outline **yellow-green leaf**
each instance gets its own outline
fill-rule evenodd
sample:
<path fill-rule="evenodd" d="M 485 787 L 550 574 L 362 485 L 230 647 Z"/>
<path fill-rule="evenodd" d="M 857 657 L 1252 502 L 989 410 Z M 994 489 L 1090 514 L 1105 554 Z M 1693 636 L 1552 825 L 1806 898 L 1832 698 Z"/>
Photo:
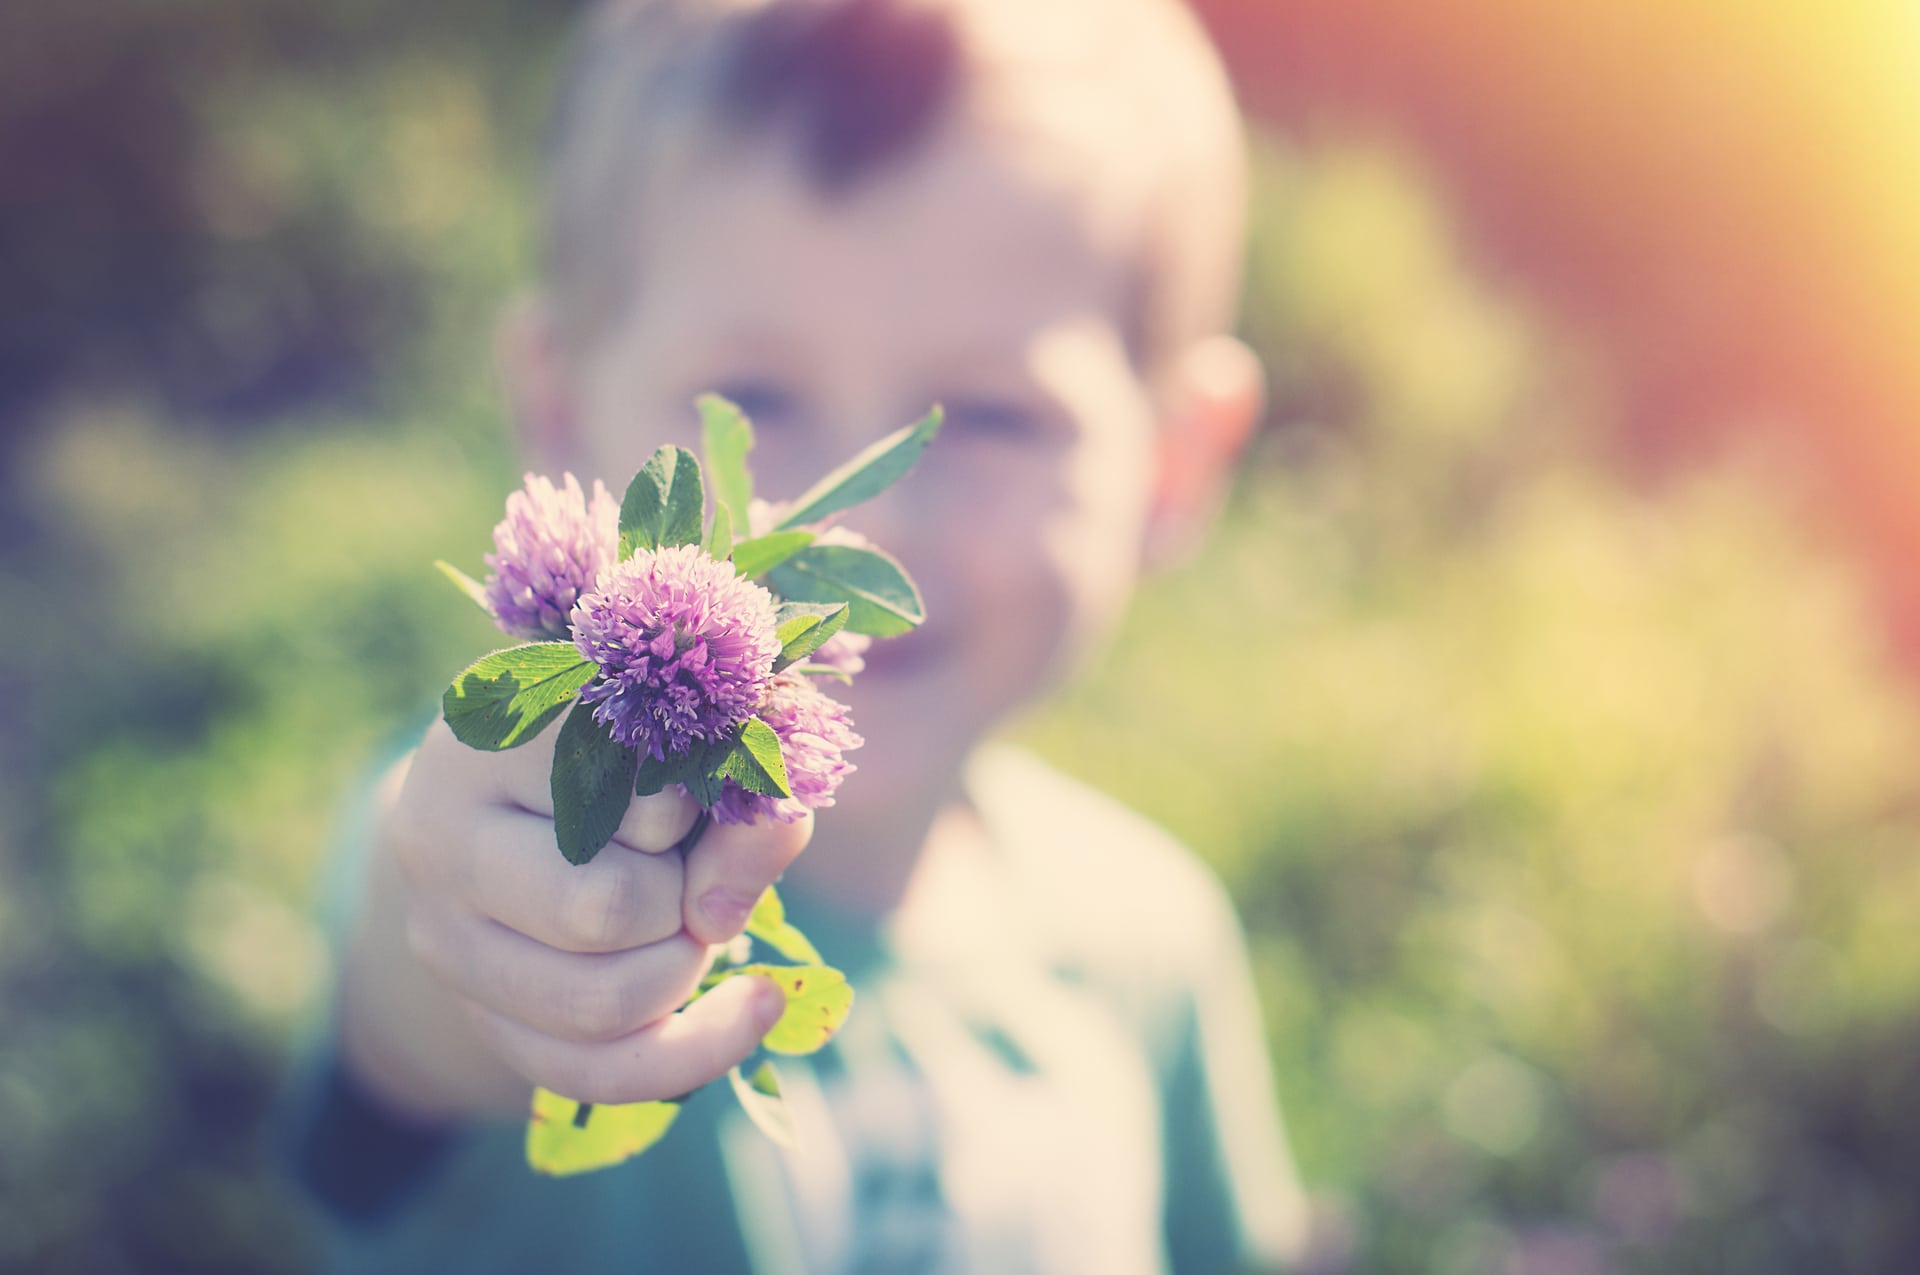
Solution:
<path fill-rule="evenodd" d="M 484 587 L 477 581 L 446 561 L 436 559 L 433 565 L 478 606 L 491 616 L 492 610 L 486 600 Z"/>
<path fill-rule="evenodd" d="M 637 786 L 638 751 L 611 738 L 607 727 L 594 720 L 592 706 L 579 701 L 564 723 L 556 741 L 549 786 L 554 804 L 554 823 L 557 845 L 568 862 L 578 865 L 587 863 L 605 847 L 619 827 Z"/>
<path fill-rule="evenodd" d="M 824 964 L 822 957 L 802 932 L 787 921 L 783 904 L 775 889 L 769 886 L 753 909 L 746 926 L 746 933 L 757 941 L 765 943 L 786 959 L 798 963 L 814 965 Z"/>
<path fill-rule="evenodd" d="M 937 405 L 921 420 L 879 440 L 817 482 L 797 500 L 776 530 L 811 524 L 881 493 L 906 474 L 939 430 L 943 417 Z"/>
<path fill-rule="evenodd" d="M 731 779 L 748 792 L 775 797 L 792 796 L 778 734 L 758 717 L 750 718 L 741 726 L 737 737 L 715 772 L 720 777 Z"/>
<path fill-rule="evenodd" d="M 443 714 L 455 737 L 472 748 L 493 751 L 514 747 L 536 736 L 575 699 L 578 692 L 598 671 L 598 666 L 581 657 L 577 649 L 568 642 L 539 642 L 494 652 L 473 663 L 455 679 L 443 697 Z"/>
<path fill-rule="evenodd" d="M 747 974 L 771 978 L 787 995 L 786 1011 L 761 1042 L 764 1048 L 777 1054 L 802 1055 L 813 1053 L 826 1044 L 845 1021 L 855 996 L 842 971 L 820 964 L 782 966 L 754 962 L 710 977 L 711 984 Z"/>
<path fill-rule="evenodd" d="M 527 1132 L 526 1153 L 529 1166 L 535 1171 L 560 1177 L 610 1167 L 645 1152 L 666 1133 L 680 1111 L 680 1103 L 668 1101 L 609 1106 L 591 1105 L 584 1127 L 575 1121 L 582 1104 L 545 1089 L 535 1089 Z"/>
<path fill-rule="evenodd" d="M 754 444 L 752 425 L 736 405 L 718 395 L 704 394 L 696 402 L 702 421 L 702 440 L 706 471 L 718 504 L 728 508 L 744 523 L 752 496 L 752 482 L 746 459 Z"/>
<path fill-rule="evenodd" d="M 812 545 L 801 550 L 770 571 L 768 585 L 785 600 L 821 603 L 847 602 L 851 608 L 845 628 L 878 637 L 896 636 L 911 630 L 925 620 L 924 605 L 918 590 L 899 563 L 878 549 L 841 545 Z"/>
<path fill-rule="evenodd" d="M 792 1115 L 784 1101 L 778 1075 L 770 1061 L 763 1061 L 750 1078 L 743 1075 L 738 1066 L 729 1070 L 728 1078 L 742 1109 L 770 1140 L 783 1147 L 791 1149 L 797 1146 L 797 1138 Z"/>
<path fill-rule="evenodd" d="M 778 672 L 810 655 L 844 627 L 851 613 L 849 606 L 843 603 L 782 602 L 776 613 L 776 638 L 782 645 L 772 670 Z"/>
<path fill-rule="evenodd" d="M 712 522 L 709 529 L 706 546 L 708 555 L 716 560 L 725 561 L 732 557 L 734 548 L 733 524 L 729 506 L 723 502 L 716 502 Z"/>
<path fill-rule="evenodd" d="M 619 517 L 620 557 L 623 562 L 639 550 L 700 543 L 704 498 L 704 487 L 698 462 L 686 449 L 663 445 L 632 479 L 622 500 Z"/>
<path fill-rule="evenodd" d="M 778 531 L 738 542 L 734 547 L 734 560 L 736 571 L 741 576 L 756 577 L 785 562 L 795 554 L 813 543 L 816 533 L 803 528 Z"/>

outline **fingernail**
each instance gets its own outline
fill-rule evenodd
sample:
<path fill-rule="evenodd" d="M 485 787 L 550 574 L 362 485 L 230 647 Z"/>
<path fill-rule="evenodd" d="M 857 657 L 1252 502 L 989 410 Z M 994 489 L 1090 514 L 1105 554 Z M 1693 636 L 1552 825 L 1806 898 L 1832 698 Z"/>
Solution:
<path fill-rule="evenodd" d="M 715 886 L 704 894 L 700 902 L 701 910 L 717 930 L 727 938 L 743 931 L 750 915 L 758 900 L 758 895 L 749 896 L 723 886 Z"/>

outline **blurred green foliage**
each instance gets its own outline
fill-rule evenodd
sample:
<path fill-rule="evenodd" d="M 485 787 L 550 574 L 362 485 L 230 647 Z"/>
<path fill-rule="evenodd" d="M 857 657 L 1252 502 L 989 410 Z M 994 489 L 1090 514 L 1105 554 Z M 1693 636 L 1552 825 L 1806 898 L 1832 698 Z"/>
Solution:
<path fill-rule="evenodd" d="M 34 428 L 49 404 L 105 391 L 126 394 L 203 426 L 242 427 L 315 401 L 367 400 L 392 374 L 395 348 L 407 346 L 452 299 L 445 289 L 504 263 L 503 215 L 518 201 L 498 202 L 502 151 L 522 152 L 539 120 L 546 66 L 569 8 L 526 0 L 430 0 L 398 6 L 367 0 L 173 0 L 91 0 L 83 4 L 23 4 L 0 8 L 0 168 L 8 177 L 0 208 L 0 290 L 11 302 L 0 316 L 0 450 Z"/>
<path fill-rule="evenodd" d="M 1610 400 L 1553 329 L 1467 270 L 1417 170 L 1382 149 L 1329 141 L 1264 153 L 1247 326 L 1275 378 L 1273 418 L 1208 550 L 1150 586 L 1117 643 L 1025 736 L 1068 768 L 1098 775 L 1202 849 L 1232 886 L 1247 920 L 1297 1154 L 1322 1203 L 1326 1255 L 1370 1272 L 1887 1271 L 1920 1266 L 1920 1230 L 1900 1173 L 1920 1160 L 1919 725 L 1853 573 L 1805 543 L 1762 458 L 1645 488 L 1602 464 Z M 0 747 L 0 1090 L 0 1269 L 297 1271 L 297 1216 L 262 1160 L 260 1125 L 302 1022 L 322 1005 L 331 973 L 313 917 L 321 865 L 357 786 L 492 630 L 428 566 L 442 555 L 470 565 L 514 473 L 485 360 L 489 323 L 524 261 L 529 124 L 541 84 L 516 56 L 550 16 L 440 44 L 422 39 L 212 86 L 202 102 L 221 152 L 274 173 L 288 203 L 409 272 L 405 324 L 379 330 L 386 371 L 365 404 L 282 415 L 238 438 L 156 389 L 116 380 L 59 398 L 15 471 L 0 573 L 11 632 L 0 687 L 20 725 Z"/>
<path fill-rule="evenodd" d="M 1601 465 L 1605 407 L 1580 396 L 1544 331 L 1460 269 L 1443 223 L 1408 168 L 1365 148 L 1332 148 L 1269 162 L 1249 321 L 1277 379 L 1278 420 L 1205 560 L 1151 588 L 1115 650 L 1032 735 L 1069 767 L 1100 775 L 1214 857 L 1247 917 L 1298 1154 L 1314 1183 L 1336 1192 L 1360 1270 L 1481 1272 L 1901 1270 L 1920 1260 L 1905 1167 L 1920 1155 L 1920 948 L 1910 941 L 1920 893 L 1914 834 L 1920 814 L 1920 726 L 1855 573 L 1805 544 L 1761 458 L 1637 491 Z"/>

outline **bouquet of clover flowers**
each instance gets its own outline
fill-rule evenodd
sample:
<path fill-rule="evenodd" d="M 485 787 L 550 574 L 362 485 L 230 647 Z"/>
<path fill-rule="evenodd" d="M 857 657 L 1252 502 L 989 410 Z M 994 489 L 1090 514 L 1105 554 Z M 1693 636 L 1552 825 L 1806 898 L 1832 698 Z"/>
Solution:
<path fill-rule="evenodd" d="M 825 522 L 904 477 L 941 425 L 939 410 L 870 446 L 779 511 L 754 500 L 747 458 L 754 442 L 751 424 L 733 405 L 711 394 L 700 399 L 705 467 L 681 447 L 661 447 L 633 478 L 618 506 L 597 480 L 590 496 L 570 473 L 561 487 L 529 473 L 524 489 L 509 496 L 484 584 L 443 562 L 435 564 L 522 644 L 488 654 L 457 675 L 443 698 L 444 718 L 457 738 L 474 749 L 501 750 L 525 744 L 562 716 L 550 777 L 558 851 L 572 864 L 588 863 L 613 837 L 631 800 L 679 784 L 703 809 L 679 849 L 689 848 L 712 822 L 791 821 L 828 804 L 851 766 L 842 755 L 861 744 L 844 706 L 820 689 L 820 679 L 851 680 L 871 639 L 907 633 L 925 618 L 920 594 L 897 562 L 857 535 Z M 770 887 L 739 938 L 720 952 L 694 997 L 744 973 L 771 978 L 787 992 L 786 1011 L 762 1041 L 759 1060 L 733 1069 L 728 1079 L 748 1115 L 776 1141 L 791 1144 L 792 1130 L 770 1054 L 805 1055 L 825 1045 L 850 1012 L 853 990 L 786 917 Z M 616 1164 L 647 1149 L 666 1133 L 685 1099 L 599 1107 L 536 1089 L 526 1143 L 532 1169 L 566 1175 Z"/>

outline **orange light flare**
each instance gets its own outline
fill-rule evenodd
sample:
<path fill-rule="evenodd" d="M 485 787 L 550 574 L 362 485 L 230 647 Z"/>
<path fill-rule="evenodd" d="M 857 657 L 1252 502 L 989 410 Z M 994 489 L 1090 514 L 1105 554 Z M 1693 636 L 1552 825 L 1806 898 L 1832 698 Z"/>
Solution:
<path fill-rule="evenodd" d="M 1249 108 L 1288 134 L 1356 125 L 1400 138 L 1438 178 L 1481 262 L 1539 297 L 1598 351 L 1620 386 L 1622 451 L 1654 468 L 1711 454 L 1737 434 L 1769 422 L 1802 475 L 1814 520 L 1841 533 L 1874 566 L 1893 634 L 1910 667 L 1920 672 L 1920 7 L 1904 0 L 1617 0 L 1604 4 L 1539 4 L 1529 0 L 1198 0 L 1230 60 Z"/>

